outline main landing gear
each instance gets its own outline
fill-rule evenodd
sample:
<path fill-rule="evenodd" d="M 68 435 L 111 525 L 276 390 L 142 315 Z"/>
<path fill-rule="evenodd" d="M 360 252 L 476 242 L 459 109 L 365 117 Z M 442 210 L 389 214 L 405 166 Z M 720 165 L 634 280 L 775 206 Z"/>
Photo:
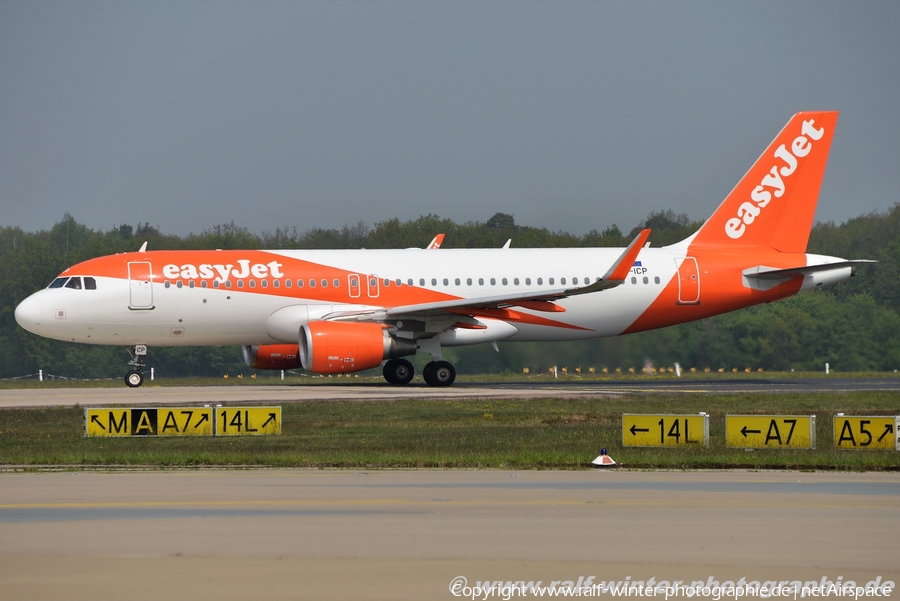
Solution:
<path fill-rule="evenodd" d="M 444 361 L 432 361 L 425 365 L 422 374 L 425 381 L 429 386 L 449 386 L 455 381 L 456 371 L 451 363 Z M 415 370 L 411 363 L 405 359 L 391 359 L 384 365 L 383 374 L 386 381 L 391 384 L 398 385 L 406 385 L 414 378 Z"/>
<path fill-rule="evenodd" d="M 127 349 L 132 358 L 128 363 L 135 368 L 125 375 L 124 380 L 127 386 L 131 388 L 136 388 L 142 386 L 144 379 L 143 373 L 147 352 L 147 346 L 139 344 Z"/>

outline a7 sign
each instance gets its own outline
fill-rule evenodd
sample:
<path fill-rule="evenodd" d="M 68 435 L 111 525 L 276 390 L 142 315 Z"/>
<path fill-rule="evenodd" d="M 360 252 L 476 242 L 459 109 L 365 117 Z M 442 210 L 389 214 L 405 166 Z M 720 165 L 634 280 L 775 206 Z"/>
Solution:
<path fill-rule="evenodd" d="M 833 421 L 834 443 L 836 449 L 877 450 L 900 450 L 900 436 L 897 431 L 900 426 L 900 416 L 845 416 L 841 414 L 836 414 Z"/>
<path fill-rule="evenodd" d="M 780 416 L 726 415 L 725 427 L 726 433 L 726 447 L 733 448 L 781 448 L 814 449 L 816 440 L 815 435 L 815 415 L 806 416 L 798 415 Z"/>
<path fill-rule="evenodd" d="M 706 413 L 682 415 L 668 414 L 661 415 L 632 414 L 624 413 L 622 417 L 623 447 L 645 447 L 709 445 L 709 419 Z"/>

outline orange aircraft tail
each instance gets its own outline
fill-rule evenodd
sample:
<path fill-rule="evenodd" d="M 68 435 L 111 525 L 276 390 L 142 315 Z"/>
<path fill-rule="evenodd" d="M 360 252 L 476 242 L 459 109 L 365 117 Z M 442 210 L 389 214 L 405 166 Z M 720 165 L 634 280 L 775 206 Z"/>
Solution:
<path fill-rule="evenodd" d="M 802 112 L 795 114 L 765 151 L 697 233 L 691 242 L 691 246 L 740 247 L 767 246 L 785 253 L 805 253 L 832 139 L 838 116 L 836 111 L 823 112 Z"/>

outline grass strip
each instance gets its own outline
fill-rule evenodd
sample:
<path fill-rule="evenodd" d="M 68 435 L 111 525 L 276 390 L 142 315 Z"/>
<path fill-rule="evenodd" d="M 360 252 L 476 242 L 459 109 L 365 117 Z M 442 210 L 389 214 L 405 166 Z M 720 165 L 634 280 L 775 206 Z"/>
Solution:
<path fill-rule="evenodd" d="M 683 469 L 728 468 L 847 470 L 900 470 L 900 453 L 885 451 L 850 451 L 833 449 L 832 418 L 837 411 L 850 415 L 895 415 L 900 409 L 900 394 L 889 392 L 842 393 L 621 396 L 616 398 L 561 399 L 557 398 L 484 400 L 317 401 L 283 404 L 283 433 L 279 436 L 226 438 L 83 438 L 83 410 L 79 408 L 0 409 L 0 466 L 134 466 L 165 467 L 236 466 L 378 468 L 416 468 L 584 469 L 604 446 L 620 465 L 635 468 L 670 468 Z M 725 414 L 816 414 L 817 442 L 816 450 L 763 449 L 750 452 L 724 447 Z M 710 447 L 622 448 L 621 413 L 661 414 L 694 413 L 702 411 L 710 414 Z"/>

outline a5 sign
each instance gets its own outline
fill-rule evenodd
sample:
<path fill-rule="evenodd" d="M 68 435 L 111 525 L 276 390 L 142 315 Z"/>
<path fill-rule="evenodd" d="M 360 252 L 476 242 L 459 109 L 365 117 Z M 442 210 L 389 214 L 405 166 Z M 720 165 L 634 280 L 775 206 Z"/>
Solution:
<path fill-rule="evenodd" d="M 846 416 L 842 414 L 836 414 L 833 421 L 834 445 L 836 449 L 869 450 L 900 450 L 900 436 L 897 431 L 900 426 L 900 416 Z"/>

